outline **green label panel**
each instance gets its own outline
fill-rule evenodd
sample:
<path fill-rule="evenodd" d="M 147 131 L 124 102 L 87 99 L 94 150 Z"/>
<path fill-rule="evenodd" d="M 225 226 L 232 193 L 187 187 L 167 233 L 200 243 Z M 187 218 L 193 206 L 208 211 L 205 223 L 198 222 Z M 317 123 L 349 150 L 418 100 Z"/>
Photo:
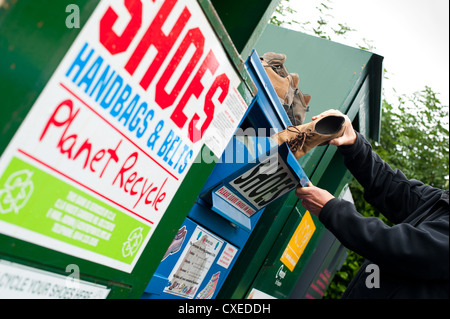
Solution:
<path fill-rule="evenodd" d="M 13 156 L 13 158 L 0 178 L 0 221 L 19 226 L 18 233 L 25 229 L 33 232 L 27 232 L 27 236 L 16 236 L 27 241 L 42 245 L 42 236 L 32 234 L 38 234 L 58 240 L 44 246 L 73 255 L 72 251 L 66 251 L 68 246 L 59 244 L 64 243 L 81 248 L 77 250 L 78 257 L 105 264 L 105 257 L 130 265 L 136 256 L 139 249 L 150 230 L 150 226 L 116 209 L 57 178 Z M 0 223 L 0 232 L 14 236 L 8 228 L 7 224 Z"/>

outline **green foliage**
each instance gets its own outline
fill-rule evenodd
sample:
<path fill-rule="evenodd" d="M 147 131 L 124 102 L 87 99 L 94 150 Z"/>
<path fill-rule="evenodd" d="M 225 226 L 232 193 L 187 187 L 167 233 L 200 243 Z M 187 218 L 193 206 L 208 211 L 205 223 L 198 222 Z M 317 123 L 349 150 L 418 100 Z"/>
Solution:
<path fill-rule="evenodd" d="M 272 24 L 285 27 L 296 27 L 303 32 L 317 36 L 325 39 L 330 40 L 335 36 L 344 37 L 348 32 L 355 31 L 343 23 L 338 23 L 333 26 L 332 22 L 334 18 L 331 14 L 332 6 L 331 8 L 332 0 L 325 0 L 317 1 L 317 4 L 315 8 L 318 15 L 314 22 L 306 21 L 304 22 L 298 21 L 293 18 L 297 12 L 297 11 L 291 8 L 290 5 L 289 0 L 281 0 L 272 17 L 269 22 Z"/>
<path fill-rule="evenodd" d="M 384 100 L 383 105 L 382 127 L 384 127 L 379 145 L 375 145 L 375 149 L 392 167 L 400 169 L 408 178 L 414 178 L 437 188 L 448 189 L 449 171 L 449 136 L 448 123 L 449 110 L 448 106 L 443 106 L 439 100 L 436 93 L 428 86 L 423 91 L 417 92 L 411 97 L 402 96 L 398 98 L 398 104 L 395 108 Z"/>
<path fill-rule="evenodd" d="M 277 7 L 274 14 L 271 18 L 269 22 L 269 23 L 280 26 L 299 24 L 299 22 L 293 19 L 292 18 L 291 16 L 296 13 L 296 10 L 292 9 L 289 5 L 289 0 L 282 0 Z"/>

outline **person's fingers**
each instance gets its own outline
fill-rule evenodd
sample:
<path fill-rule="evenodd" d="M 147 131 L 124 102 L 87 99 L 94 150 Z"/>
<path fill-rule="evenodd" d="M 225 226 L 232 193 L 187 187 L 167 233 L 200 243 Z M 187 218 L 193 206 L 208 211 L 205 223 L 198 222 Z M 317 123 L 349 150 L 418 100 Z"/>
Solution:
<path fill-rule="evenodd" d="M 334 115 L 344 115 L 339 111 L 334 109 L 330 109 L 323 112 L 318 115 L 312 117 L 312 120 L 314 120 L 325 117 L 325 116 Z"/>
<path fill-rule="evenodd" d="M 329 141 L 329 144 L 332 145 L 339 146 L 343 143 L 344 139 L 344 137 L 342 136 L 338 138 L 336 138 L 334 139 Z"/>
<path fill-rule="evenodd" d="M 308 182 L 308 186 L 307 187 L 303 187 L 299 185 L 296 190 L 296 192 L 295 192 L 298 197 L 305 196 L 311 193 L 311 187 L 315 186 L 310 182 Z"/>
<path fill-rule="evenodd" d="M 297 197 L 301 197 L 306 195 L 307 193 L 308 195 L 308 190 L 305 190 L 305 187 L 298 187 L 295 192 Z"/>

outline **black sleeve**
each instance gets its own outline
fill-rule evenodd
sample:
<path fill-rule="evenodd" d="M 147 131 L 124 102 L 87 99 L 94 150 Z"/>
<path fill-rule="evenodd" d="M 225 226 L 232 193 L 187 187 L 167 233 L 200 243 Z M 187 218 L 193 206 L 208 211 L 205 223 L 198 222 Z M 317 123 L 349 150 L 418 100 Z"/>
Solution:
<path fill-rule="evenodd" d="M 377 217 L 365 217 L 359 214 L 353 204 L 347 201 L 336 198 L 329 201 L 323 208 L 319 216 L 320 221 L 330 230 L 343 245 L 375 263 L 381 267 L 401 276 L 413 276 L 426 279 L 449 280 L 449 239 L 448 235 L 449 223 L 448 213 L 435 220 L 425 221 L 416 227 L 406 223 L 399 224 L 391 227 L 385 224 Z"/>
<path fill-rule="evenodd" d="M 433 199 L 440 197 L 441 190 L 425 185 L 421 182 L 413 179 L 408 180 L 400 170 L 393 169 L 374 152 L 369 142 L 361 135 L 357 131 L 357 139 L 354 145 L 350 146 L 342 146 L 338 149 L 344 157 L 344 163 L 352 174 L 364 188 L 364 197 L 366 201 L 375 207 L 389 220 L 396 224 L 401 222 L 420 206 L 428 202 Z"/>
<path fill-rule="evenodd" d="M 407 223 L 402 223 L 407 217 L 414 218 L 419 218 L 437 202 L 443 192 L 415 180 L 408 180 L 400 170 L 394 170 L 373 151 L 371 145 L 357 132 L 357 139 L 354 145 L 347 147 L 339 147 L 347 167 L 364 188 L 364 195 L 366 200 L 378 209 L 391 221 L 397 225 L 390 227 L 377 217 L 365 217 L 359 214 L 353 204 L 347 201 L 335 198 L 329 201 L 320 212 L 319 219 L 339 240 L 343 245 L 375 263 L 400 275 L 410 275 L 423 278 L 448 279 L 449 255 L 449 219 L 448 212 L 440 214 L 438 218 L 426 219 L 414 225 Z"/>

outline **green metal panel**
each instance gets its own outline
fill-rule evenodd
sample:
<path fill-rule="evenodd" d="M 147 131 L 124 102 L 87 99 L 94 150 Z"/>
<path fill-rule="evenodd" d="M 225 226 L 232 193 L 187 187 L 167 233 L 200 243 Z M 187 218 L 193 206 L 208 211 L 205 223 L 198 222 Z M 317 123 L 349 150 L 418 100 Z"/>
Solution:
<path fill-rule="evenodd" d="M 240 53 L 244 57 L 248 56 L 253 48 L 256 42 L 267 25 L 268 22 L 280 0 L 254 0 L 240 1 L 218 0 L 211 0 L 211 2 L 218 14 L 233 42 L 235 46 Z"/>
<path fill-rule="evenodd" d="M 304 269 L 289 297 L 291 299 L 311 298 L 318 299 L 322 298 L 323 290 L 322 286 L 327 285 L 333 280 L 335 274 L 340 268 L 348 255 L 347 251 L 337 239 L 329 232 L 325 231 L 313 255 Z"/>
<path fill-rule="evenodd" d="M 223 23 L 221 19 L 222 17 L 217 11 L 210 0 L 198 0 L 205 14 L 208 18 L 212 26 L 215 30 L 224 47 L 235 66 L 243 79 L 243 83 L 240 89 L 240 92 L 248 105 L 251 101 L 251 100 L 256 93 L 256 88 L 251 79 L 248 73 L 245 68 L 244 63 L 234 44 L 233 39 L 230 37 L 228 28 Z M 243 87 L 245 83 L 245 88 Z"/>
<path fill-rule="evenodd" d="M 296 282 L 296 280 L 303 271 L 312 255 L 325 229 L 313 215 L 312 218 L 316 228 L 311 238 L 293 272 L 290 272 L 288 268 L 280 261 L 281 256 L 289 242 L 301 220 L 305 212 L 297 207 L 289 216 L 285 225 L 274 244 L 253 283 L 250 289 L 255 288 L 279 299 L 287 299 Z M 279 276 L 281 268 L 285 275 Z"/>
<path fill-rule="evenodd" d="M 0 51 L 1 55 L 0 64 L 0 93 L 3 97 L 0 106 L 0 154 L 2 153 L 26 115 L 80 30 L 75 28 L 69 29 L 65 27 L 66 11 L 66 6 L 72 2 L 68 0 L 54 1 L 18 1 L 6 0 L 0 8 Z M 80 25 L 84 25 L 99 1 L 83 0 L 77 2 L 80 8 Z"/>
<path fill-rule="evenodd" d="M 238 258 L 225 283 L 218 295 L 218 298 L 228 298 L 239 299 L 244 298 L 258 271 L 264 262 L 274 243 L 280 234 L 286 222 L 286 220 L 297 202 L 297 197 L 291 192 L 280 198 L 268 206 L 262 215 L 250 238 L 244 247 L 239 258 Z"/>
<path fill-rule="evenodd" d="M 337 109 L 346 114 L 353 120 L 358 130 L 360 123 L 364 134 L 376 137 L 379 132 L 379 119 L 381 88 L 381 64 L 382 58 L 372 53 L 272 25 L 268 25 L 255 47 L 258 53 L 274 52 L 287 54 L 286 66 L 290 72 L 298 73 L 300 78 L 299 88 L 305 94 L 310 94 L 312 98 L 305 122 L 309 122 L 311 117 L 331 108 Z M 282 264 L 280 260 L 281 255 L 305 213 L 293 191 L 284 197 L 268 206 L 231 273 L 219 297 L 224 298 L 244 298 L 254 287 L 278 298 L 288 298 L 298 279 L 301 275 L 319 242 L 324 231 L 323 225 L 314 217 L 312 218 L 317 229 L 292 273 L 285 266 L 286 276 L 281 282 L 276 283 L 276 274 Z M 300 163 L 313 184 L 326 189 L 337 197 L 351 178 L 343 163 L 342 158 L 334 146 L 317 147 L 299 160 Z"/>

